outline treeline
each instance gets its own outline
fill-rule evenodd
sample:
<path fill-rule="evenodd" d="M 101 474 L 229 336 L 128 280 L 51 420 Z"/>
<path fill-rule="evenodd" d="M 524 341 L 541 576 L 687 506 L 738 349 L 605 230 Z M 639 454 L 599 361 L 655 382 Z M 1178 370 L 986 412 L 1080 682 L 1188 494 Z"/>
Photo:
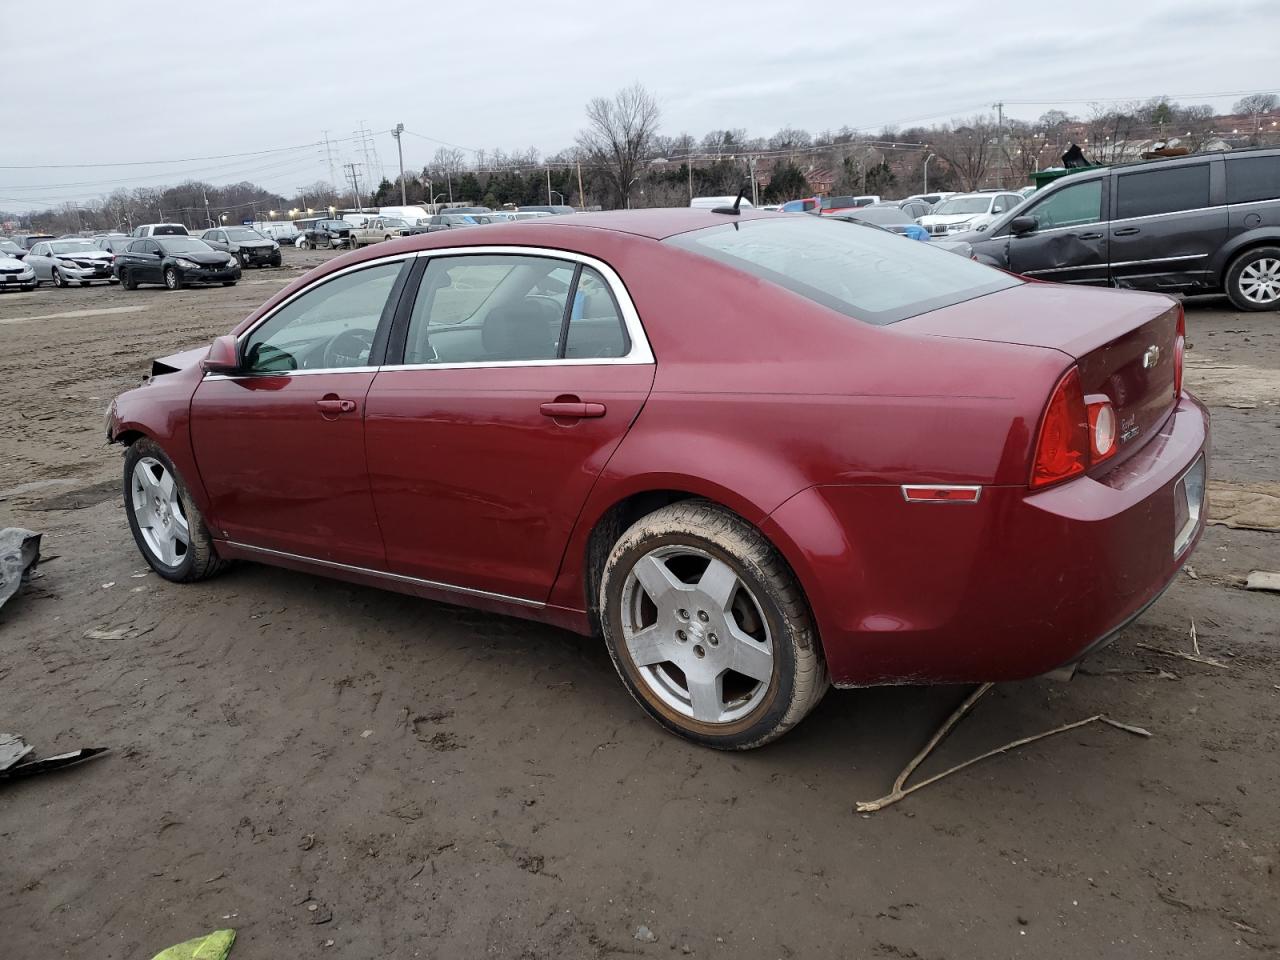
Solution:
<path fill-rule="evenodd" d="M 1032 171 L 1054 165 L 1070 143 L 1079 143 L 1091 159 L 1103 164 L 1133 158 L 1134 143 L 1175 138 L 1192 150 L 1203 149 L 1223 134 L 1209 105 L 1183 105 L 1164 97 L 1091 108 L 1083 117 L 1052 109 L 1033 121 L 979 115 L 934 126 L 887 127 L 871 135 L 847 127 L 815 133 L 787 126 L 768 137 L 752 137 L 742 128 L 712 130 L 700 136 L 662 133 L 659 103 L 639 84 L 586 104 L 586 123 L 573 146 L 544 158 L 536 149 L 467 152 L 442 146 L 420 170 L 405 173 L 404 198 L 415 204 L 462 202 L 489 206 L 547 204 L 610 208 L 683 205 L 691 196 L 732 194 L 754 182 L 760 202 L 780 202 L 816 192 L 906 194 L 929 188 L 962 190 L 1026 184 Z M 223 222 L 304 216 L 308 212 L 357 204 L 353 187 L 318 181 L 286 197 L 249 182 L 218 186 L 190 180 L 175 186 L 119 190 L 98 199 L 22 215 L 0 212 L 0 220 L 19 220 L 33 228 L 53 232 L 129 229 L 132 224 L 169 220 L 195 227 Z M 1280 105 L 1275 94 L 1255 94 L 1234 104 L 1235 115 L 1253 120 L 1230 145 L 1266 142 L 1277 134 L 1270 122 Z M 400 204 L 399 177 L 359 187 L 358 203 L 379 206 Z"/>

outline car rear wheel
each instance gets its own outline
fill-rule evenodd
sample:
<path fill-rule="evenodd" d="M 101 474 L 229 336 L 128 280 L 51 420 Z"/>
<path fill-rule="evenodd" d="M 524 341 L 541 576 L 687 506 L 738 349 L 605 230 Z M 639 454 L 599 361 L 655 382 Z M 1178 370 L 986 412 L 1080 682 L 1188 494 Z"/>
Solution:
<path fill-rule="evenodd" d="M 310 241 L 304 238 L 299 245 L 300 249 L 305 250 L 309 250 L 313 248 Z"/>
<path fill-rule="evenodd" d="M 183 284 L 176 269 L 172 266 L 165 269 L 163 275 L 164 281 L 166 288 L 172 291 L 180 289 Z"/>
<path fill-rule="evenodd" d="M 1280 247 L 1261 247 L 1247 251 L 1234 261 L 1227 272 L 1225 286 L 1228 297 L 1237 309 L 1247 311 L 1280 310 Z"/>
<path fill-rule="evenodd" d="M 633 697 L 652 718 L 667 729 L 697 743 L 721 749 L 748 749 L 772 741 L 795 725 L 820 701 L 828 686 L 827 671 L 805 597 L 786 563 L 761 533 L 728 510 L 702 500 L 686 500 L 665 507 L 637 521 L 614 545 L 606 562 L 599 595 L 602 630 L 615 667 Z"/>
<path fill-rule="evenodd" d="M 124 504 L 131 532 L 145 560 L 162 577 L 175 582 L 189 582 L 209 578 L 226 567 L 228 562 L 219 557 L 202 517 L 171 461 L 158 444 L 148 439 L 140 439 L 129 448 L 124 459 Z"/>
<path fill-rule="evenodd" d="M 132 273 L 127 269 L 121 269 L 121 283 L 124 289 L 132 291 L 137 290 L 138 286 L 137 282 L 133 277 Z"/>

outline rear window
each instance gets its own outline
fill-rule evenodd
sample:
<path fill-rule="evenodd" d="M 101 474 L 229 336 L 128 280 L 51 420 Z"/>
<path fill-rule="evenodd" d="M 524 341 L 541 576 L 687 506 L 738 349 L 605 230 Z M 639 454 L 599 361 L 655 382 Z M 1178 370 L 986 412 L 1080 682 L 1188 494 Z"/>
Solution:
<path fill-rule="evenodd" d="M 1275 156 L 1243 157 L 1231 157 L 1225 164 L 1228 203 L 1243 203 L 1280 198 L 1280 155 Z"/>
<path fill-rule="evenodd" d="M 154 236 L 178 236 L 187 235 L 187 230 L 182 225 L 158 225 L 153 228 L 152 232 Z"/>
<path fill-rule="evenodd" d="M 1203 163 L 1120 175 L 1117 179 L 1117 219 L 1123 219 L 1203 208 L 1209 206 L 1209 164 Z"/>
<path fill-rule="evenodd" d="M 782 217 L 726 224 L 668 238 L 666 243 L 710 258 L 758 278 L 766 280 L 848 316 L 874 324 L 887 324 L 1021 284 L 1016 278 L 919 241 L 833 219 Z"/>

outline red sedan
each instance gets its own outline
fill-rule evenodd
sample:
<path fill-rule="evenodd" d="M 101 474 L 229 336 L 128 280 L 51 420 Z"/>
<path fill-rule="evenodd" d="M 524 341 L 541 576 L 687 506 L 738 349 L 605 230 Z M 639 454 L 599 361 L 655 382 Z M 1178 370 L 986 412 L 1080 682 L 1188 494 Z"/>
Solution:
<path fill-rule="evenodd" d="M 1208 413 L 1182 389 L 1183 311 L 1165 296 L 1032 283 L 893 235 L 821 218 L 679 209 L 579 215 L 404 238 L 339 257 L 292 283 L 214 345 L 155 361 L 149 382 L 116 398 L 109 413 L 109 439 L 125 445 L 124 496 L 129 525 L 148 564 L 170 581 L 202 580 L 235 559 L 263 562 L 557 624 L 603 638 L 629 692 L 664 727 L 710 747 L 749 748 L 781 735 L 816 705 L 828 687 L 1027 678 L 1076 662 L 1143 611 L 1170 583 L 1203 532 Z"/>

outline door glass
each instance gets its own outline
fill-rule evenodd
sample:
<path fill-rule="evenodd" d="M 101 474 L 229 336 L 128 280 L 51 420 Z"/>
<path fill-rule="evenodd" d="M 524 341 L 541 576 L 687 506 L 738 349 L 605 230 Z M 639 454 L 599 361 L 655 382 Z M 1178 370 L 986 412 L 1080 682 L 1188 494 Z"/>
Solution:
<path fill-rule="evenodd" d="M 1123 175 L 1117 178 L 1117 220 L 1201 208 L 1209 206 L 1209 165 L 1205 163 L 1189 166 L 1173 167 Z"/>
<path fill-rule="evenodd" d="M 371 346 L 390 293 L 404 262 L 396 261 L 353 272 L 320 283 L 289 303 L 253 332 L 245 342 L 244 356 L 246 371 L 254 373 L 274 373 L 305 369 L 344 369 L 368 365 Z"/>
<path fill-rule="evenodd" d="M 1231 157 L 1225 164 L 1228 203 L 1242 203 L 1280 198 L 1280 155 L 1253 157 Z"/>
<path fill-rule="evenodd" d="M 410 319 L 404 360 L 406 364 L 445 363 L 489 363 L 507 361 L 556 359 L 558 353 L 560 333 L 572 279 L 573 264 L 551 258 L 513 255 L 479 255 L 433 258 L 424 274 Z"/>
<path fill-rule="evenodd" d="M 1038 220 L 1038 230 L 1098 223 L 1101 216 L 1102 179 L 1095 179 L 1090 181 L 1066 187 L 1051 194 L 1027 212 Z"/>
<path fill-rule="evenodd" d="M 591 267 L 583 267 L 574 296 L 567 333 L 564 357 L 573 359 L 596 358 L 613 358 L 625 356 L 629 348 L 629 341 L 621 315 L 611 291 L 601 275 Z"/>

